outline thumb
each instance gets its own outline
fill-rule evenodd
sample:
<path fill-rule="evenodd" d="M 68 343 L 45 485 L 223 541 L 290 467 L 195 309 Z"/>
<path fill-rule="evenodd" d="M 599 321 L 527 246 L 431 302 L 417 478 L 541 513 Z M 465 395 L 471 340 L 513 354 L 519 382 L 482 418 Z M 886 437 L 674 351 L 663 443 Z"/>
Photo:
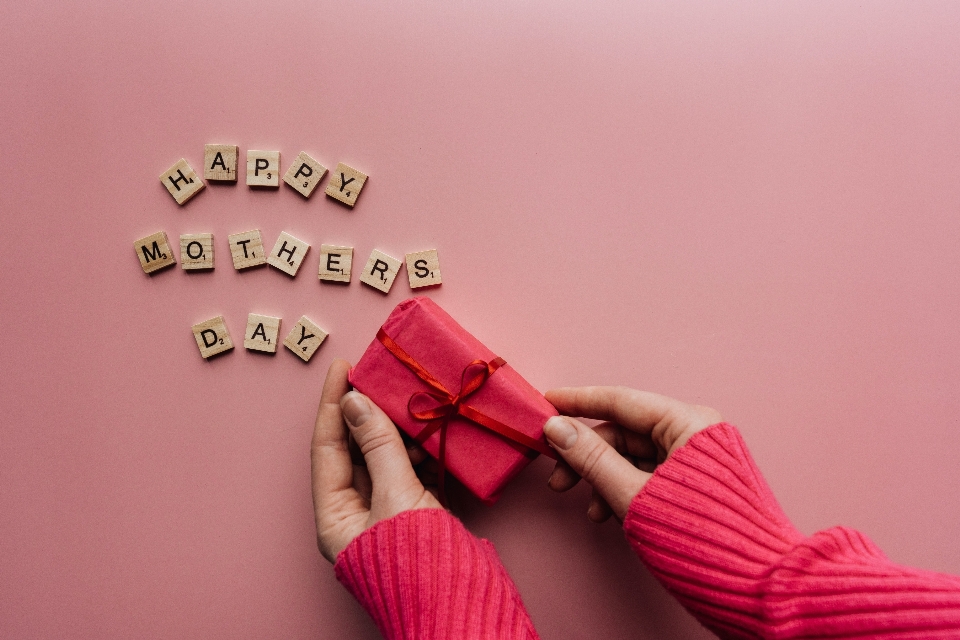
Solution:
<path fill-rule="evenodd" d="M 381 493 L 389 494 L 395 491 L 404 491 L 413 487 L 422 486 L 413 469 L 404 444 L 397 428 L 385 413 L 364 395 L 352 390 L 344 395 L 340 402 L 344 418 L 355 441 L 364 457 L 373 487 L 374 495 Z"/>
<path fill-rule="evenodd" d="M 623 521 L 632 500 L 652 475 L 636 468 L 588 426 L 574 419 L 564 416 L 556 416 L 549 419 L 544 426 L 544 435 L 564 460 L 605 499 L 617 516 Z"/>

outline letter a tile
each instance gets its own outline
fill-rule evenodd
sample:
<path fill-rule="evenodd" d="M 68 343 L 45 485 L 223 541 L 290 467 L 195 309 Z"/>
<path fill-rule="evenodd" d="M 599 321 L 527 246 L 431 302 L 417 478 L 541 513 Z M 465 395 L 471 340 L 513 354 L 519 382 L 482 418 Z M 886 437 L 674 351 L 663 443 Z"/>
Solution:
<path fill-rule="evenodd" d="M 244 345 L 245 349 L 271 353 L 275 353 L 277 348 L 277 340 L 281 322 L 280 318 L 261 315 L 250 313 L 244 338 Z"/>
<path fill-rule="evenodd" d="M 144 272 L 149 274 L 153 272 L 176 263 L 165 232 L 161 231 L 139 239 L 134 243 L 134 247 Z"/>
<path fill-rule="evenodd" d="M 191 328 L 202 357 L 206 359 L 217 354 L 233 349 L 233 344 L 229 332 L 222 316 L 218 316 L 195 325 Z"/>
<path fill-rule="evenodd" d="M 184 159 L 180 160 L 160 176 L 160 180 L 178 204 L 183 205 L 206 186 Z"/>
<path fill-rule="evenodd" d="M 295 276 L 309 249 L 310 245 L 285 232 L 282 231 L 267 261 L 272 266 L 286 273 L 291 276 Z"/>
<path fill-rule="evenodd" d="M 389 292 L 402 264 L 401 261 L 394 258 L 375 249 L 372 253 L 368 261 L 360 278 L 360 281 L 384 293 Z"/>
<path fill-rule="evenodd" d="M 306 198 L 310 197 L 327 170 L 324 166 L 310 156 L 305 152 L 301 152 L 284 175 L 283 180 L 290 186 Z"/>
<path fill-rule="evenodd" d="M 326 195 L 330 196 L 351 207 L 355 205 L 361 190 L 368 176 L 362 172 L 352 168 L 342 163 L 338 163 L 336 170 L 332 174 L 325 191 Z"/>
<path fill-rule="evenodd" d="M 239 148 L 235 145 L 206 144 L 204 155 L 204 178 L 211 181 L 232 182 L 236 183 L 238 179 L 237 171 Z"/>
<path fill-rule="evenodd" d="M 307 363 L 328 335 L 328 334 L 305 316 L 302 316 L 285 339 L 283 344 L 291 351 Z"/>

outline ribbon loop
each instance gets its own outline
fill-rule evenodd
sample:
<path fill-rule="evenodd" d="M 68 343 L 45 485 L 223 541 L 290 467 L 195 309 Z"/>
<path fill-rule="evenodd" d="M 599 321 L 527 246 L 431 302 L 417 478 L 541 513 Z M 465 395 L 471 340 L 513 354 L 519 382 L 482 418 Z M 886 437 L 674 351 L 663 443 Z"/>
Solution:
<path fill-rule="evenodd" d="M 454 416 L 460 416 L 501 436 L 510 444 L 527 453 L 536 451 L 556 460 L 556 453 L 544 443 L 500 422 L 465 404 L 465 399 L 479 390 L 494 373 L 507 362 L 498 356 L 488 363 L 480 359 L 474 360 L 465 366 L 461 375 L 461 387 L 457 394 L 452 393 L 437 379 L 408 354 L 381 328 L 376 338 L 403 364 L 433 391 L 418 391 L 409 398 L 407 408 L 413 418 L 427 423 L 415 439 L 422 444 L 436 432 L 440 433 L 438 464 L 438 491 L 441 503 L 445 502 L 443 487 L 445 471 L 446 433 L 449 422 Z M 434 402 L 432 407 L 419 408 L 428 399 Z"/>

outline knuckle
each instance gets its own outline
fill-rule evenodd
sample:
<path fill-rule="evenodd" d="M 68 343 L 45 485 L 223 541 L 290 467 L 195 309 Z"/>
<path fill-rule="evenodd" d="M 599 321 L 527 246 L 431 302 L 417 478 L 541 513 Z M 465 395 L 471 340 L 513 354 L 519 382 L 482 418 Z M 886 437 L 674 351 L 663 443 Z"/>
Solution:
<path fill-rule="evenodd" d="M 355 434 L 355 438 L 362 454 L 366 457 L 371 453 L 378 450 L 386 449 L 392 446 L 396 439 L 396 434 L 386 429 L 375 427 Z"/>
<path fill-rule="evenodd" d="M 606 461 L 613 452 L 602 440 L 591 443 L 586 449 L 583 454 L 582 461 L 582 466 L 580 475 L 591 484 L 595 484 L 595 482 L 602 472 Z"/>

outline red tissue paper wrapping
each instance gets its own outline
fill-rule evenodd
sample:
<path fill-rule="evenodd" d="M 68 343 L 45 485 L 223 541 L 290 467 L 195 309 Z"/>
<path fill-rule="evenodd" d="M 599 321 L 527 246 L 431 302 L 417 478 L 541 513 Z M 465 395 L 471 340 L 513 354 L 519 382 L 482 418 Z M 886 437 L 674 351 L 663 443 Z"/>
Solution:
<path fill-rule="evenodd" d="M 419 297 L 406 300 L 396 307 L 349 376 L 350 383 L 380 406 L 400 429 L 416 439 L 431 421 L 413 417 L 418 405 L 438 405 L 437 401 L 424 395 L 436 392 L 384 345 L 391 342 L 452 394 L 460 394 L 462 381 L 478 370 L 477 360 L 484 361 L 478 368 L 483 373 L 485 364 L 495 362 L 498 357 L 430 299 Z M 487 505 L 496 502 L 507 483 L 538 454 L 534 451 L 458 414 L 452 414 L 446 424 L 445 468 Z M 493 371 L 480 386 L 463 400 L 468 413 L 473 410 L 534 440 L 541 450 L 549 451 L 542 434 L 544 423 L 557 413 L 554 407 L 510 366 L 504 363 Z M 423 442 L 423 448 L 435 458 L 439 458 L 440 434 L 439 428 Z"/>

